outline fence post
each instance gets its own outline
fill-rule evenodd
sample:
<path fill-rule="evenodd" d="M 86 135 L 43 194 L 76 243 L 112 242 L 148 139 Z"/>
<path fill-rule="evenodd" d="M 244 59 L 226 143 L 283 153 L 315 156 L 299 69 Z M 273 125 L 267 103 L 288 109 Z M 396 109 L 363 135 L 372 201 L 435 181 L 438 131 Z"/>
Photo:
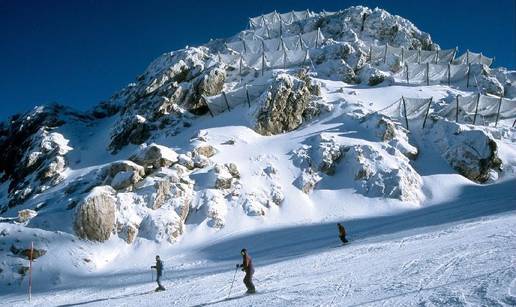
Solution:
<path fill-rule="evenodd" d="M 470 65 L 468 64 L 470 64 L 469 61 L 469 49 L 467 49 L 466 54 L 466 64 Z"/>
<path fill-rule="evenodd" d="M 384 64 L 386 63 L 386 59 L 388 47 L 388 45 L 386 42 L 384 53 L 384 60 L 383 58 Z"/>
<path fill-rule="evenodd" d="M 270 35 L 270 31 L 268 26 L 266 22 L 265 25 L 265 26 L 267 34 L 267 38 L 270 39 L 271 38 Z"/>
<path fill-rule="evenodd" d="M 454 61 L 456 54 L 458 50 L 458 46 L 457 45 L 455 49 L 454 50 L 454 51 L 452 55 L 452 59 L 451 57 L 450 63 L 452 63 Z"/>
<path fill-rule="evenodd" d="M 498 124 L 499 117 L 501 106 L 503 95 L 500 95 L 499 103 L 497 111 L 497 114 L 495 122 L 495 127 L 497 127 L 497 122 Z"/>
<path fill-rule="evenodd" d="M 248 85 L 246 82 L 245 87 L 246 96 L 249 108 L 251 107 L 250 103 L 250 99 L 248 89 Z"/>
<path fill-rule="evenodd" d="M 467 77 L 467 88 L 469 88 L 470 79 L 470 75 L 471 65 L 469 62 L 468 66 Z"/>
<path fill-rule="evenodd" d="M 406 109 L 406 105 L 404 97 L 402 96 L 403 109 L 405 120 L 407 130 L 409 130 L 408 119 Z"/>
<path fill-rule="evenodd" d="M 227 107 L 228 111 L 231 111 L 228 101 L 225 91 L 222 91 L 223 97 Z"/>
<path fill-rule="evenodd" d="M 477 99 L 475 111 L 473 122 L 473 125 L 475 125 L 477 115 L 478 111 L 479 102 L 480 98 L 480 93 L 477 94 Z"/>
<path fill-rule="evenodd" d="M 427 108 L 423 124 L 423 126 L 421 127 L 425 128 L 426 121 L 428 116 L 430 107 L 433 99 L 433 97 L 431 97 L 429 102 Z"/>
<path fill-rule="evenodd" d="M 282 20 L 280 15 L 280 19 L 279 17 L 280 21 L 280 24 L 279 22 L 280 26 L 280 36 L 282 36 L 282 30 L 283 32 L 282 25 Z"/>
<path fill-rule="evenodd" d="M 420 64 L 421 58 L 421 49 L 418 49 L 418 54 L 417 63 Z"/>
<path fill-rule="evenodd" d="M 203 95 L 201 97 L 205 104 L 207 108 L 209 113 L 210 113 L 211 117 L 214 117 L 214 115 L 211 110 L 209 106 L 207 98 Z"/>
<path fill-rule="evenodd" d="M 315 47 L 316 48 L 318 48 L 319 39 L 320 29 L 319 27 L 317 30 L 316 38 Z"/>
<path fill-rule="evenodd" d="M 448 69 L 447 74 L 448 86 L 450 86 L 451 80 L 451 65 L 452 64 L 448 63 Z"/>
<path fill-rule="evenodd" d="M 370 46 L 369 49 L 369 62 L 372 62 L 372 46 Z"/>
<path fill-rule="evenodd" d="M 429 84 L 429 64 L 427 61 L 426 66 L 426 83 L 428 87 Z"/>
<path fill-rule="evenodd" d="M 439 52 L 440 51 L 436 50 L 435 60 L 435 64 L 437 64 L 439 60 Z"/>
<path fill-rule="evenodd" d="M 32 282 L 32 269 L 33 255 L 34 245 L 32 240 L 31 245 L 30 255 L 29 274 L 29 302 L 31 302 Z"/>
<path fill-rule="evenodd" d="M 401 50 L 401 63 L 405 62 L 404 61 L 404 47 L 402 47 Z"/>
<path fill-rule="evenodd" d="M 240 54 L 239 67 L 239 75 L 242 76 L 242 65 L 243 59 L 242 54 Z"/>
<path fill-rule="evenodd" d="M 246 44 L 245 45 L 245 40 L 241 39 L 243 45 L 243 49 L 244 53 L 247 53 Z"/>
<path fill-rule="evenodd" d="M 262 58 L 261 73 L 262 77 L 264 73 L 264 71 L 266 58 L 265 60 L 265 52 L 266 51 L 262 50 Z"/>
<path fill-rule="evenodd" d="M 456 118 L 456 123 L 458 123 L 459 111 L 460 113 L 459 104 L 459 95 L 457 95 L 456 98 L 456 114 L 455 118 L 456 116 L 455 120 Z"/>
<path fill-rule="evenodd" d="M 287 55 L 286 50 L 283 50 L 284 54 L 283 55 L 283 69 L 286 69 L 287 61 Z"/>
<path fill-rule="evenodd" d="M 409 70 L 408 63 L 405 63 L 406 71 L 406 77 L 407 85 L 409 85 Z"/>
<path fill-rule="evenodd" d="M 298 45 L 298 49 L 304 50 L 302 49 L 304 49 L 303 47 L 303 43 L 301 34 L 298 34 L 299 38 Z"/>

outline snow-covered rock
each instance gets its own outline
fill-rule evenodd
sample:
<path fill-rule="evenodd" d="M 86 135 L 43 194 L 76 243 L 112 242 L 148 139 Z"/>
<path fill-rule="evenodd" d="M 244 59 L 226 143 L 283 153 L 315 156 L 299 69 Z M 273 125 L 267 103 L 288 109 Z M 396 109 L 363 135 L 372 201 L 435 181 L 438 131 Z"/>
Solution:
<path fill-rule="evenodd" d="M 140 150 L 132 156 L 131 156 L 130 160 L 136 163 L 145 167 L 145 168 L 158 169 L 161 167 L 169 167 L 178 161 L 178 154 L 173 150 L 165 146 L 160 145 L 153 143 Z"/>
<path fill-rule="evenodd" d="M 450 165 L 453 168 L 462 175 L 471 180 L 482 183 L 493 177 L 497 178 L 497 172 L 501 170 L 502 164 L 502 160 L 498 157 L 497 148 L 497 141 L 484 130 L 443 120 L 437 120 L 433 125 L 433 129 L 428 131 L 429 136 L 437 146 L 442 156 Z"/>
<path fill-rule="evenodd" d="M 358 74 L 358 78 L 361 82 L 369 85 L 370 86 L 374 86 L 379 84 L 383 82 L 387 79 L 389 78 L 389 74 L 369 64 L 365 64 L 360 70 Z"/>
<path fill-rule="evenodd" d="M 18 217 L 17 221 L 20 223 L 25 223 L 29 221 L 33 218 L 37 216 L 37 212 L 34 210 L 28 209 L 25 209 L 18 211 Z"/>
<path fill-rule="evenodd" d="M 361 124 L 368 129 L 370 129 L 379 140 L 387 143 L 398 150 L 411 160 L 417 159 L 418 151 L 416 147 L 409 143 L 408 132 L 401 124 L 384 115 L 375 112 L 364 116 L 361 120 Z"/>
<path fill-rule="evenodd" d="M 400 153 L 395 152 L 394 155 L 387 154 L 369 145 L 354 145 L 344 149 L 345 153 L 342 163 L 350 172 L 356 183 L 356 188 L 362 193 L 371 197 L 379 197 L 392 198 L 410 202 L 419 203 L 423 198 L 421 190 L 423 182 L 419 174 L 410 166 L 408 158 Z"/>
<path fill-rule="evenodd" d="M 167 208 L 163 208 L 157 211 L 150 211 L 148 215 L 141 222 L 139 230 L 139 236 L 159 242 L 166 241 L 170 243 L 176 242 L 184 231 L 184 225 L 179 216 L 173 209 Z"/>

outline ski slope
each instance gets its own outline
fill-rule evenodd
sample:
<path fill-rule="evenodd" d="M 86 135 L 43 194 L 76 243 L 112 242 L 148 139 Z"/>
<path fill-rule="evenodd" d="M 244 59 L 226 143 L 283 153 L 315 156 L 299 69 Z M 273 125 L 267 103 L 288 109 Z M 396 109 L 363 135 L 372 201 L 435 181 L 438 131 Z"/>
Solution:
<path fill-rule="evenodd" d="M 153 259 L 153 252 L 141 245 L 131 254 L 121 254 L 100 272 L 86 276 L 73 276 L 55 288 L 40 284 L 34 284 L 32 306 L 159 306 L 163 305 L 184 306 L 371 306 L 454 305 L 516 305 L 516 196 L 513 192 L 516 180 L 511 180 L 501 184 L 463 187 L 453 199 L 421 209 L 406 211 L 398 214 L 344 221 L 350 233 L 351 244 L 340 246 L 334 222 L 298 225 L 285 228 L 271 228 L 253 232 L 232 233 L 194 246 L 163 246 L 158 249 L 165 263 L 164 284 L 168 291 L 155 293 L 150 269 Z M 239 252 L 244 245 L 250 251 L 256 266 L 255 283 L 259 293 L 244 297 L 245 288 L 241 281 L 243 274 L 238 271 L 232 295 L 227 297 L 235 265 L 240 261 Z M 13 293 L 3 293 L 2 300 L 6 306 L 26 306 L 27 300 L 24 284 Z M 38 269 L 36 260 L 35 274 L 45 274 Z"/>

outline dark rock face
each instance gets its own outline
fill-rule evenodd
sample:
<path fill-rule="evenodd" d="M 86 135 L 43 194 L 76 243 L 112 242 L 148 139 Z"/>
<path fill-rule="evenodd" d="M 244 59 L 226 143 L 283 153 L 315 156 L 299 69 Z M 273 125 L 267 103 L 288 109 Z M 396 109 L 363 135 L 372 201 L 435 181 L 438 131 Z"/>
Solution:
<path fill-rule="evenodd" d="M 40 257 L 45 255 L 47 251 L 43 249 L 39 249 L 35 248 L 32 251 L 31 248 L 19 248 L 14 245 L 10 246 L 10 250 L 14 255 L 25 258 L 29 260 L 31 259 L 31 253 L 32 255 L 32 260 L 34 260 Z"/>
<path fill-rule="evenodd" d="M 67 166 L 66 153 L 72 149 L 68 145 L 68 140 L 55 129 L 65 124 L 65 120 L 84 121 L 90 121 L 90 117 L 72 111 L 56 104 L 51 106 L 39 107 L 23 115 L 16 115 L 10 118 L 8 122 L 0 124 L 0 171 L 1 177 L 0 182 L 10 181 L 8 192 L 10 200 L 8 206 L 1 207 L 0 211 L 5 211 L 9 207 L 14 207 L 35 193 L 41 192 L 62 181 L 62 173 Z"/>

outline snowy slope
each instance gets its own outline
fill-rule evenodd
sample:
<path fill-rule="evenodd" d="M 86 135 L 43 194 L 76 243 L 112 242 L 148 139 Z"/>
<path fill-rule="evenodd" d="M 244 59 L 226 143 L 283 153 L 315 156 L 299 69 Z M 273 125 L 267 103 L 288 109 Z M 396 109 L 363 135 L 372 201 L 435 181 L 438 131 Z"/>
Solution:
<path fill-rule="evenodd" d="M 230 38 L 161 55 L 132 83 L 84 115 L 62 106 L 40 107 L 0 125 L 1 158 L 0 171 L 0 299 L 11 306 L 25 305 L 28 281 L 26 249 L 32 243 L 45 254 L 34 261 L 33 305 L 47 306 L 98 305 L 139 306 L 172 304 L 180 306 L 239 305 L 277 306 L 422 305 L 516 305 L 515 235 L 516 215 L 516 130 L 511 127 L 516 117 L 514 71 L 478 63 L 463 64 L 464 56 L 452 63 L 470 69 L 477 86 L 468 88 L 465 79 L 428 85 L 399 82 L 399 57 L 392 63 L 373 62 L 362 48 L 386 44 L 414 54 L 438 54 L 439 46 L 407 20 L 378 9 L 353 7 L 337 13 L 298 13 L 304 18 L 270 28 L 262 48 L 279 40 L 288 46 L 293 36 L 279 35 L 283 31 L 305 35 L 311 60 L 287 66 L 272 57 L 263 73 L 249 62 L 242 67 L 228 46 L 238 47 L 243 40 L 267 28 L 245 30 Z M 247 247 L 255 261 L 258 295 L 245 297 L 239 271 L 231 297 L 226 300 L 240 248 Z M 157 253 L 164 259 L 166 292 L 154 293 L 150 266 Z M 340 248 L 335 223 L 341 221 L 348 228 L 351 244 Z M 277 13 L 263 17 L 276 26 Z M 245 59 L 260 60 L 248 52 Z"/>

